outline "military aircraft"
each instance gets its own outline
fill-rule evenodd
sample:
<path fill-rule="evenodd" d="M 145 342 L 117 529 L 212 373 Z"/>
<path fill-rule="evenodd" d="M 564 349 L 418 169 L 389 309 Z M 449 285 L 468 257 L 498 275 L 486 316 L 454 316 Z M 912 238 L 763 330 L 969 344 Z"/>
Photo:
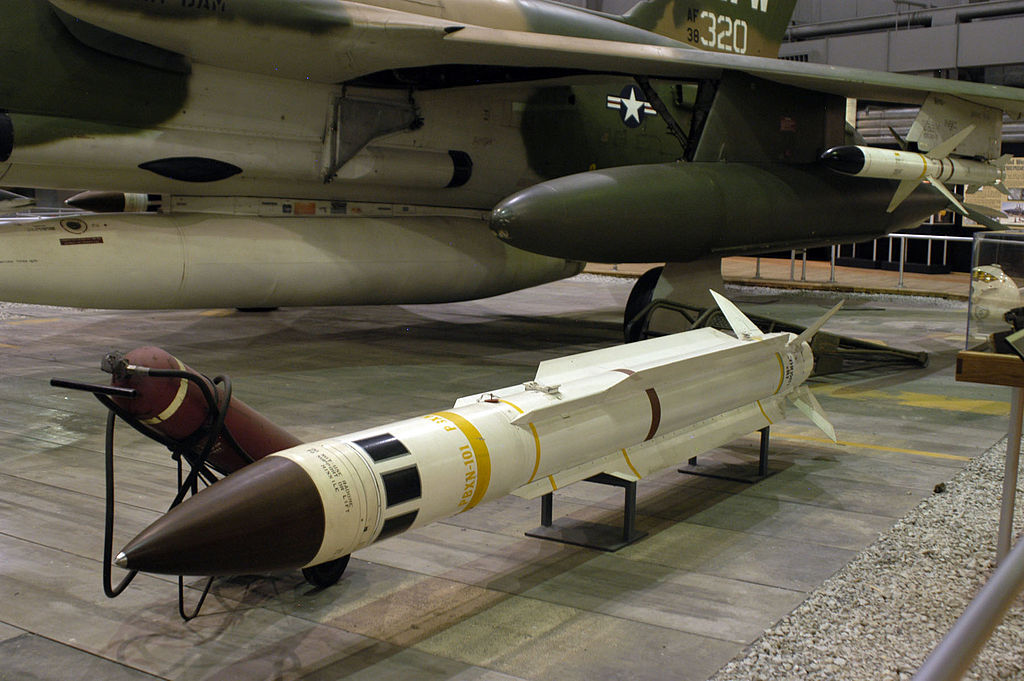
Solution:
<path fill-rule="evenodd" d="M 800 63 L 775 59 L 796 0 L 644 0 L 621 17 L 537 0 L 3 0 L 0 33 L 0 184 L 10 187 L 82 188 L 122 197 L 111 212 L 0 225 L 0 300 L 110 308 L 239 307 L 437 302 L 484 297 L 573 275 L 584 262 L 669 262 L 663 271 L 640 279 L 630 299 L 632 313 L 654 296 L 679 296 L 688 272 L 727 255 L 866 239 L 916 223 L 946 205 L 947 198 L 925 183 L 887 213 L 897 182 L 835 173 L 818 159 L 829 148 L 863 143 L 845 122 L 847 97 L 924 106 L 909 140 L 926 152 L 957 136 L 955 154 L 985 162 L 998 158 L 1002 114 L 1024 115 L 1024 90 Z"/>

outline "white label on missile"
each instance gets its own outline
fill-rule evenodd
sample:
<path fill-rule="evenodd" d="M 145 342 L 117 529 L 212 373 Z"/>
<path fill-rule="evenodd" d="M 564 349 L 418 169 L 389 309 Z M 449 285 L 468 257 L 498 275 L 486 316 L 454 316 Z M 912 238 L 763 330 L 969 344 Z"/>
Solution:
<path fill-rule="evenodd" d="M 300 465 L 309 476 L 319 492 L 324 512 L 324 536 L 319 552 L 306 566 L 315 565 L 341 557 L 372 542 L 382 523 L 382 492 L 368 462 L 361 453 L 345 442 L 337 443 L 328 440 L 272 455 L 285 457 Z"/>

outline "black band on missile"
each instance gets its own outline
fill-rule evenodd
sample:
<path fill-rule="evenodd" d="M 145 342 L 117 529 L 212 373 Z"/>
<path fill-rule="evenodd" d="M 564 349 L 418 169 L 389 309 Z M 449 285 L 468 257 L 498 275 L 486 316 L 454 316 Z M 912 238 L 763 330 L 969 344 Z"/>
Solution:
<path fill-rule="evenodd" d="M 377 538 L 378 541 L 398 534 L 408 529 L 415 521 L 418 514 L 417 510 L 385 520 L 381 532 Z"/>
<path fill-rule="evenodd" d="M 455 150 L 449 150 L 449 155 L 453 163 L 453 174 L 451 179 L 446 188 L 456 188 L 465 185 L 469 180 L 472 174 L 473 162 L 469 154 L 463 151 Z"/>
<path fill-rule="evenodd" d="M 353 442 L 366 452 L 375 462 L 379 462 L 409 454 L 409 452 L 405 446 L 391 434 L 387 433 L 355 441 Z"/>
<path fill-rule="evenodd" d="M 421 481 L 417 466 L 413 465 L 409 467 L 383 474 L 382 478 L 385 488 L 386 506 L 391 507 L 421 497 Z"/>
<path fill-rule="evenodd" d="M 0 162 L 4 162 L 8 160 L 13 150 L 14 138 L 13 125 L 10 118 L 6 112 L 0 112 Z"/>

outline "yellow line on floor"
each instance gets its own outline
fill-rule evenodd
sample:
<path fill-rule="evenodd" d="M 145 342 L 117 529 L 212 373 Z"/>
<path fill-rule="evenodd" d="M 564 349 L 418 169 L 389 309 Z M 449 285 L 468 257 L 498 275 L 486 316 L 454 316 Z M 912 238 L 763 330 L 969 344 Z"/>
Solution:
<path fill-rule="evenodd" d="M 970 461 L 971 457 L 941 453 L 861 443 L 845 441 L 837 441 L 835 444 L 848 447 L 868 450 L 906 454 L 959 461 Z M 825 444 L 834 444 L 829 439 L 793 434 L 776 433 L 772 432 L 770 437 L 786 440 L 802 441 Z"/>
<path fill-rule="evenodd" d="M 6 325 L 25 325 L 34 324 L 51 323 L 59 321 L 61 320 L 58 318 L 34 318 L 30 319 L 22 319 L 3 322 Z"/>
<path fill-rule="evenodd" d="M 861 401 L 874 401 L 895 402 L 902 406 L 997 416 L 1009 415 L 1009 403 L 1001 401 L 950 397 L 945 395 L 902 391 L 891 393 L 878 390 L 860 390 L 847 386 L 833 385 L 831 386 L 815 386 L 814 391 L 815 395 L 827 395 L 828 397 Z"/>
<path fill-rule="evenodd" d="M 229 316 L 235 313 L 235 309 L 210 309 L 212 310 L 207 310 L 200 313 L 199 312 L 200 316 L 209 317 L 220 317 Z"/>

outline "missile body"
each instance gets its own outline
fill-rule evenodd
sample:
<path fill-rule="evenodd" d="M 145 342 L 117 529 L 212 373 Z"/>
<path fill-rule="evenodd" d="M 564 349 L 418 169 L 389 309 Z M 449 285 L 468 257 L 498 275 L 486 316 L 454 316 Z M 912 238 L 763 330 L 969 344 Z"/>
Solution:
<path fill-rule="evenodd" d="M 496 241 L 482 219 L 456 216 L 410 215 L 363 216 L 342 205 L 337 216 L 313 214 L 289 217 L 266 217 L 256 214 L 225 215 L 201 213 L 115 213 L 32 220 L 16 220 L 0 224 L 0 300 L 37 304 L 126 309 L 288 306 L 446 302 L 486 297 L 578 274 L 583 265 L 522 252 Z M 290 202 L 283 206 L 296 212 L 307 209 L 305 202 Z M 308 202 L 310 212 L 320 204 Z"/>
<path fill-rule="evenodd" d="M 884 213 L 893 191 L 888 183 L 876 180 L 845 177 L 814 165 L 765 164 L 759 165 L 734 162 L 676 162 L 607 168 L 570 175 L 533 185 L 501 200 L 491 213 L 491 229 L 505 242 L 517 248 L 556 257 L 570 254 L 592 262 L 643 262 L 653 256 L 649 244 L 657 244 L 657 259 L 683 263 L 713 254 L 737 253 L 750 254 L 774 249 L 859 241 L 901 228 L 915 226 L 946 203 L 931 192 L 918 192 L 895 213 Z"/>
<path fill-rule="evenodd" d="M 916 181 L 935 178 L 943 183 L 982 186 L 995 184 L 1005 179 L 1005 171 L 1000 167 L 991 163 L 951 157 L 934 158 L 920 153 L 872 147 L 850 145 L 832 148 L 822 155 L 821 160 L 828 168 L 841 173 L 858 177 Z"/>
<path fill-rule="evenodd" d="M 158 212 L 162 204 L 162 195 L 145 193 L 92 191 L 84 191 L 69 198 L 64 202 L 70 207 L 97 213 L 146 212 Z"/>
<path fill-rule="evenodd" d="M 319 565 L 346 555 L 373 542 L 466 510 L 511 493 L 530 498 L 601 472 L 633 480 L 782 419 L 787 399 L 800 403 L 801 385 L 814 364 L 808 343 L 787 333 L 737 338 L 713 329 L 701 329 L 541 363 L 534 381 L 459 399 L 453 408 L 367 430 L 307 444 L 270 455 L 198 493 L 149 526 L 126 546 L 116 561 L 122 567 L 169 574 L 232 574 Z"/>

